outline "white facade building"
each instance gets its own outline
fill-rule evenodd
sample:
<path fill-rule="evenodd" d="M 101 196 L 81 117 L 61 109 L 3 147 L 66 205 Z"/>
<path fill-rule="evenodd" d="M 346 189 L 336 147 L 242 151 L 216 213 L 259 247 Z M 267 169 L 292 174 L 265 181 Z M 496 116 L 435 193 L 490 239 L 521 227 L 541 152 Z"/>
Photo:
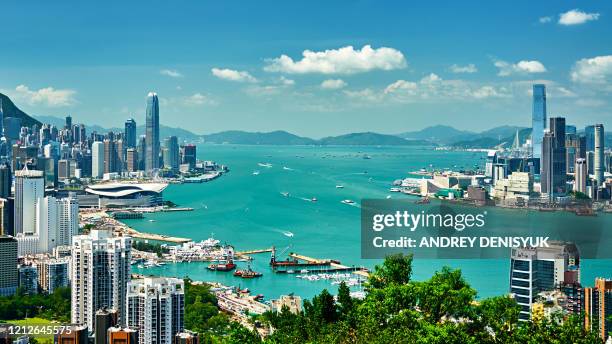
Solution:
<path fill-rule="evenodd" d="M 104 171 L 104 142 L 97 141 L 92 143 L 92 178 L 102 178 Z"/>
<path fill-rule="evenodd" d="M 71 319 L 73 324 L 85 325 L 93 331 L 96 311 L 104 307 L 118 310 L 118 321 L 120 325 L 125 325 L 127 285 L 130 279 L 131 237 L 113 237 L 111 230 L 92 230 L 89 235 L 78 235 L 73 237 L 71 274 L 72 288 L 72 310 Z"/>
<path fill-rule="evenodd" d="M 15 228 L 15 234 L 24 233 L 35 233 L 36 229 L 36 206 L 38 199 L 44 197 L 44 184 L 43 171 L 31 170 L 24 169 L 20 171 L 15 171 Z"/>
<path fill-rule="evenodd" d="M 146 278 L 132 281 L 128 284 L 127 305 L 127 326 L 138 330 L 139 344 L 173 344 L 173 337 L 184 330 L 184 280 L 173 278 Z"/>

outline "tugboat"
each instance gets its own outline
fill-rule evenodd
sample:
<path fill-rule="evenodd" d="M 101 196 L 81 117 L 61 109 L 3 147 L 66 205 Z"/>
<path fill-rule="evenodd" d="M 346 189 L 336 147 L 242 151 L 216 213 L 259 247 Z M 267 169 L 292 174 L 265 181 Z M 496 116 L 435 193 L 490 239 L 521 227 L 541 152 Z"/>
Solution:
<path fill-rule="evenodd" d="M 245 270 L 240 269 L 235 271 L 233 275 L 237 277 L 246 278 L 248 278 L 246 279 L 260 277 L 264 274 L 251 270 L 250 263 Z"/>

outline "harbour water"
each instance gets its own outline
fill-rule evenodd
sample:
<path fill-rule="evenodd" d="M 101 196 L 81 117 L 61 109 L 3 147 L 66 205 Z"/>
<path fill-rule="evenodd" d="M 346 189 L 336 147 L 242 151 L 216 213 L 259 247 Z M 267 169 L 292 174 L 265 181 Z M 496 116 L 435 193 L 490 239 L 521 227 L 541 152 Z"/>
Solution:
<path fill-rule="evenodd" d="M 210 183 L 171 185 L 164 191 L 164 198 L 184 207 L 192 207 L 195 211 L 146 214 L 144 219 L 124 220 L 127 224 L 140 231 L 192 238 L 197 241 L 207 239 L 213 232 L 215 238 L 234 245 L 237 251 L 268 248 L 274 245 L 279 251 L 294 252 L 311 257 L 337 259 L 345 265 L 372 267 L 381 261 L 360 259 L 360 217 L 359 200 L 366 198 L 405 198 L 410 196 L 388 192 L 393 180 L 406 177 L 408 172 L 427 167 L 458 169 L 484 165 L 484 152 L 436 151 L 427 147 L 336 147 L 278 146 L 199 145 L 198 158 L 228 165 L 232 171 Z M 291 274 L 274 274 L 268 265 L 270 257 L 268 253 L 254 255 L 253 269 L 264 273 L 263 277 L 247 280 L 233 277 L 231 273 L 207 271 L 205 263 L 179 263 L 144 269 L 133 267 L 134 272 L 167 276 L 189 277 L 195 280 L 217 281 L 227 285 L 238 285 L 271 298 L 290 293 L 309 298 L 326 288 L 335 293 L 336 289 L 329 280 L 309 281 L 297 278 Z M 478 297 L 498 296 L 508 292 L 509 259 L 467 259 L 463 260 L 414 260 L 413 279 L 420 280 L 428 278 L 437 270 L 446 265 L 461 269 L 468 282 L 478 291 Z M 581 278 L 584 285 L 592 285 L 594 277 L 612 277 L 612 260 L 581 260 Z M 541 217 L 542 226 L 554 226 L 568 217 L 553 213 L 531 212 L 530 216 Z M 507 217 L 509 224 L 514 216 L 524 216 L 527 211 L 489 208 L 491 216 Z M 603 215 L 607 228 L 612 230 L 612 214 Z M 355 205 L 340 203 L 346 199 L 357 201 Z"/>

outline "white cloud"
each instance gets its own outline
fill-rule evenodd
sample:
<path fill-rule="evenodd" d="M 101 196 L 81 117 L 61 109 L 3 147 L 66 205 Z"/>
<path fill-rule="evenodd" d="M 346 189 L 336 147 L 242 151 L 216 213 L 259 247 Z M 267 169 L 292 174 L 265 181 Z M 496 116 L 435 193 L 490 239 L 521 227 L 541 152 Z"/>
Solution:
<path fill-rule="evenodd" d="M 404 80 L 398 80 L 393 83 L 387 86 L 384 91 L 385 94 L 393 93 L 398 91 L 402 91 L 407 92 L 416 91 L 418 86 L 416 82 L 412 82 Z"/>
<path fill-rule="evenodd" d="M 295 85 L 295 81 L 291 79 L 289 79 L 283 76 L 282 75 L 279 79 L 279 83 L 285 86 L 291 86 Z"/>
<path fill-rule="evenodd" d="M 549 16 L 539 17 L 539 22 L 543 24 L 548 23 L 552 21 L 552 17 Z"/>
<path fill-rule="evenodd" d="M 331 90 L 335 90 L 343 88 L 347 86 L 347 84 L 344 80 L 340 79 L 329 79 L 323 81 L 320 86 L 323 89 Z"/>
<path fill-rule="evenodd" d="M 570 76 L 572 81 L 587 84 L 606 84 L 610 82 L 612 78 L 612 55 L 608 55 L 606 56 L 599 56 L 591 58 L 585 58 L 576 62 L 572 69 Z"/>
<path fill-rule="evenodd" d="M 184 101 L 186 105 L 197 105 L 212 104 L 213 102 L 209 97 L 200 93 L 196 93 L 192 95 L 185 98 Z"/>
<path fill-rule="evenodd" d="M 587 13 L 578 9 L 574 9 L 567 12 L 560 14 L 558 23 L 562 25 L 567 25 L 565 26 L 574 25 L 578 25 L 583 24 L 589 21 L 594 21 L 599 19 L 600 13 Z"/>
<path fill-rule="evenodd" d="M 168 76 L 174 78 L 180 78 L 184 76 L 178 71 L 177 70 L 163 69 L 164 70 L 160 70 L 160 74 L 166 76 Z"/>
<path fill-rule="evenodd" d="M 268 64 L 263 70 L 270 72 L 280 72 L 294 74 L 319 73 L 322 74 L 351 74 L 371 71 L 374 70 L 392 70 L 405 68 L 407 64 L 403 54 L 396 49 L 385 47 L 374 49 L 369 45 L 365 45 L 360 49 L 355 50 L 352 46 L 348 46 L 337 49 L 331 49 L 317 52 L 309 50 L 303 51 L 301 60 L 294 61 L 292 58 L 286 55 L 281 55 L 280 57 L 267 60 Z"/>
<path fill-rule="evenodd" d="M 69 89 L 55 89 L 51 87 L 42 88 L 34 91 L 25 85 L 19 85 L 12 91 L 6 92 L 17 100 L 25 102 L 30 105 L 35 106 L 40 105 L 50 107 L 61 107 L 70 106 L 76 103 L 75 97 L 76 91 Z"/>
<path fill-rule="evenodd" d="M 229 69 L 212 68 L 211 71 L 213 75 L 221 79 L 232 81 L 241 82 L 257 82 L 256 78 L 246 71 L 240 71 Z"/>
<path fill-rule="evenodd" d="M 523 74 L 540 73 L 546 72 L 545 66 L 540 62 L 536 60 L 522 60 L 517 63 L 513 64 L 500 60 L 498 60 L 493 63 L 499 69 L 498 76 L 508 76 L 515 73 L 519 74 Z"/>
<path fill-rule="evenodd" d="M 477 69 L 475 65 L 473 64 L 469 64 L 464 66 L 456 65 L 458 64 L 454 64 L 450 66 L 450 71 L 454 73 L 473 73 L 477 72 Z"/>

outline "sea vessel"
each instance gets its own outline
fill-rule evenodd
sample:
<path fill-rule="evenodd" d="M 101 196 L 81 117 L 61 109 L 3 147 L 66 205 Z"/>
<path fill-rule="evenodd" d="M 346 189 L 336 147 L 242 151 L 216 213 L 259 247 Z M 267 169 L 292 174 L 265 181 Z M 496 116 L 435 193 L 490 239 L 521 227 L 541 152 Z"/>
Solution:
<path fill-rule="evenodd" d="M 261 173 L 258 171 L 253 171 L 252 175 L 253 174 L 254 175 L 258 175 Z"/>
<path fill-rule="evenodd" d="M 214 271 L 230 271 L 236 268 L 236 264 L 234 264 L 231 260 L 223 263 L 215 263 L 208 265 L 207 269 Z"/>
<path fill-rule="evenodd" d="M 337 190 L 338 189 L 341 189 L 345 187 L 342 185 L 336 185 Z"/>
<path fill-rule="evenodd" d="M 281 192 L 281 195 L 285 196 L 283 197 L 288 197 L 289 196 L 289 192 Z"/>
<path fill-rule="evenodd" d="M 317 202 L 317 198 L 316 197 L 312 197 L 314 198 L 311 198 L 311 202 Z"/>
<path fill-rule="evenodd" d="M 342 200 L 341 203 L 347 204 L 350 205 L 355 204 L 355 202 L 349 199 L 344 199 L 346 200 Z"/>
<path fill-rule="evenodd" d="M 242 269 L 236 270 L 233 274 L 234 276 L 244 278 L 252 278 L 261 277 L 263 274 L 252 270 L 249 264 L 246 269 Z"/>
<path fill-rule="evenodd" d="M 285 231 L 284 233 L 283 231 L 283 235 L 287 236 L 288 237 L 293 237 L 294 235 L 295 234 L 289 231 Z"/>
<path fill-rule="evenodd" d="M 258 166 L 269 168 L 273 167 L 272 166 L 272 164 L 268 163 L 258 163 Z"/>
<path fill-rule="evenodd" d="M 399 188 L 393 187 L 388 191 L 393 192 L 401 192 L 401 189 Z"/>

